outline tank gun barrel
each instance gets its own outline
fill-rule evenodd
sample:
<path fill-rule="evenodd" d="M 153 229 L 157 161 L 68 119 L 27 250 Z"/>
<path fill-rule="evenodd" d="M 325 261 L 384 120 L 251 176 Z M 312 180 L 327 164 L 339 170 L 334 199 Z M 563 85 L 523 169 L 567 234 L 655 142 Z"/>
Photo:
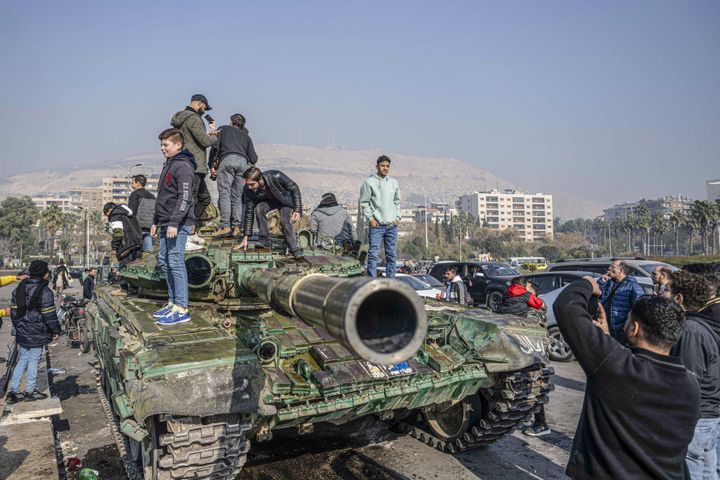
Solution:
<path fill-rule="evenodd" d="M 322 274 L 303 274 L 283 272 L 270 269 L 250 271 L 239 279 L 241 286 L 257 295 L 274 309 L 286 314 L 293 315 L 310 324 L 323 328 L 355 354 L 371 363 L 387 365 L 400 363 L 412 357 L 421 347 L 427 332 L 427 319 L 423 303 L 414 291 L 404 283 L 390 279 L 379 279 L 366 277 L 346 278 L 333 277 Z"/>

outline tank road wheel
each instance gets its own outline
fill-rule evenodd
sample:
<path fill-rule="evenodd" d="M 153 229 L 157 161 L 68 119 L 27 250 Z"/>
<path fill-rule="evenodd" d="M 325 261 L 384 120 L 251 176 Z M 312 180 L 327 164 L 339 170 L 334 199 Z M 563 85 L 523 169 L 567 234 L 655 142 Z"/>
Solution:
<path fill-rule="evenodd" d="M 430 430 L 440 439 L 446 442 L 452 443 L 459 439 L 480 419 L 482 406 L 478 395 L 471 395 L 448 407 L 443 408 L 440 404 L 424 413 L 425 419 Z"/>
<path fill-rule="evenodd" d="M 498 374 L 498 382 L 491 388 L 483 389 L 448 407 L 439 405 L 424 412 L 424 422 L 413 424 L 401 421 L 399 425 L 400 430 L 442 451 L 453 453 L 489 445 L 518 427 L 544 404 L 548 401 L 547 394 L 554 388 L 549 382 L 549 376 L 554 373 L 553 369 L 542 364 L 536 364 L 521 370 Z"/>

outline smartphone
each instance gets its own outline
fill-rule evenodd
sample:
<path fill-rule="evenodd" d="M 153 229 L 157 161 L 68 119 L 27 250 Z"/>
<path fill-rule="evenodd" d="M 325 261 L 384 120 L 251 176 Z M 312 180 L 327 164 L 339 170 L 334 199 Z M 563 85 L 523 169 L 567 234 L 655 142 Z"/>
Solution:
<path fill-rule="evenodd" d="M 214 119 L 208 114 L 206 114 L 204 118 L 206 119 L 208 123 L 214 123 Z"/>

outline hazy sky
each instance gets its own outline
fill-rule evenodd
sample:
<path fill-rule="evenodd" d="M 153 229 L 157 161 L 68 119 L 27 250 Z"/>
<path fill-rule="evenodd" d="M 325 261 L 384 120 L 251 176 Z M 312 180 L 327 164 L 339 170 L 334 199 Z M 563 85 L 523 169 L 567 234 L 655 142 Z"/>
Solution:
<path fill-rule="evenodd" d="M 43 167 L 107 161 L 157 150 L 157 134 L 197 91 L 205 94 L 214 108 L 212 115 L 223 123 L 236 110 L 245 114 L 255 142 L 378 148 L 409 154 L 451 156 L 477 165 L 529 189 L 583 194 L 604 202 L 673 193 L 704 197 L 704 179 L 720 177 L 720 1 L 607 1 L 329 2 L 41 1 L 4 0 L 0 9 L 0 176 Z"/>

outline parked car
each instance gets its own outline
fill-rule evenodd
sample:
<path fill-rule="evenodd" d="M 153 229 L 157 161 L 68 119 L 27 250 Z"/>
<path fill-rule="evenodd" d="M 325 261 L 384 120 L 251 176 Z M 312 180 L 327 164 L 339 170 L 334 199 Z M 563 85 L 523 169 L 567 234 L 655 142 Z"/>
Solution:
<path fill-rule="evenodd" d="M 441 292 L 440 288 L 436 288 L 421 280 L 412 275 L 397 273 L 395 278 L 409 285 L 419 296 L 429 298 L 435 299 Z"/>
<path fill-rule="evenodd" d="M 616 260 L 623 260 L 628 266 L 630 271 L 629 274 L 636 277 L 639 282 L 643 279 L 649 279 L 652 283 L 652 274 L 657 266 L 663 266 L 668 268 L 672 271 L 678 270 L 676 266 L 662 262 L 644 259 L 640 257 L 627 258 L 619 257 L 602 257 L 604 258 L 586 259 L 588 258 L 576 259 L 562 259 L 548 266 L 547 271 L 582 271 L 602 275 L 606 273 L 611 263 Z"/>
<path fill-rule="evenodd" d="M 489 262 L 478 262 L 442 261 L 435 264 L 430 271 L 430 275 L 440 281 L 444 281 L 444 273 L 447 268 L 452 267 L 456 267 L 458 273 L 466 285 L 475 306 L 484 305 L 488 305 L 489 300 L 497 301 L 497 294 L 493 298 L 489 298 L 487 287 L 496 277 L 501 277 L 506 278 L 521 275 L 518 271 L 503 263 Z"/>
<path fill-rule="evenodd" d="M 413 274 L 412 276 L 426 283 L 434 288 L 442 289 L 441 290 L 445 288 L 445 284 L 441 281 L 437 279 L 429 274 L 425 273 L 426 274 Z"/>

